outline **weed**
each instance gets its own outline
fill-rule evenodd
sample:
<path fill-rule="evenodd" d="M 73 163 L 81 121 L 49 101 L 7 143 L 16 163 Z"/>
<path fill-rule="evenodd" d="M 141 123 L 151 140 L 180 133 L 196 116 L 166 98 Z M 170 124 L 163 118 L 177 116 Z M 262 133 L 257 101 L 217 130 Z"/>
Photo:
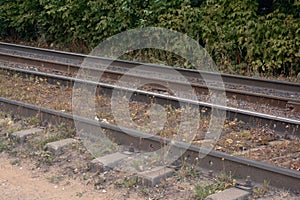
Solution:
<path fill-rule="evenodd" d="M 6 132 L 6 136 L 8 136 L 12 133 L 19 131 L 23 128 L 19 127 L 11 127 L 13 128 L 9 128 Z"/>
<path fill-rule="evenodd" d="M 60 140 L 60 139 L 64 139 L 59 135 L 55 134 L 53 135 L 49 135 L 39 139 L 40 140 L 34 140 L 30 141 L 30 145 L 35 149 L 39 150 L 43 150 L 45 145 L 48 143 Z"/>
<path fill-rule="evenodd" d="M 251 134 L 249 130 L 244 130 L 238 134 L 241 135 L 239 136 L 246 138 L 251 138 Z"/>
<path fill-rule="evenodd" d="M 34 152 L 34 156 L 37 156 L 39 161 L 42 163 L 46 163 L 50 164 L 53 160 L 53 158 L 51 152 L 47 151 L 36 151 L 38 152 Z"/>
<path fill-rule="evenodd" d="M 9 163 L 12 165 L 17 165 L 21 162 L 20 161 L 19 159 L 16 159 L 12 161 Z"/>
<path fill-rule="evenodd" d="M 61 126 L 56 127 L 53 134 L 49 133 L 47 133 L 35 139 L 28 141 L 28 145 L 34 150 L 42 151 L 43 150 L 45 145 L 48 143 L 71 137 L 72 137 L 74 131 L 69 128 L 67 128 L 63 125 L 59 125 Z"/>
<path fill-rule="evenodd" d="M 140 165 L 138 161 L 137 160 L 133 160 L 133 166 L 136 171 L 140 171 Z"/>
<path fill-rule="evenodd" d="M 67 124 L 61 123 L 63 124 L 59 124 L 54 131 L 61 135 L 62 135 L 62 137 L 66 138 L 74 136 L 75 131 L 74 130 L 73 128 L 69 128 L 71 127 L 66 125 Z"/>
<path fill-rule="evenodd" d="M 149 191 L 148 188 L 143 187 L 143 188 L 140 189 L 140 192 L 141 194 L 147 196 L 145 195 L 149 195 Z"/>
<path fill-rule="evenodd" d="M 40 121 L 36 116 L 33 116 L 27 119 L 29 124 L 32 125 L 37 125 L 41 122 Z"/>
<path fill-rule="evenodd" d="M 157 162 L 159 162 L 161 159 L 159 155 L 155 152 L 153 154 L 153 159 Z"/>
<path fill-rule="evenodd" d="M 2 142 L 0 142 L 0 152 L 2 152 L 8 149 L 8 146 Z"/>
<path fill-rule="evenodd" d="M 177 173 L 179 179 L 184 179 L 188 177 L 194 178 L 198 177 L 201 173 L 199 170 L 192 166 L 186 164 L 185 163 Z"/>
<path fill-rule="evenodd" d="M 82 154 L 86 153 L 87 150 L 86 149 L 84 146 L 85 145 L 81 142 L 76 142 L 78 143 L 73 143 L 72 145 L 72 149 L 76 150 L 78 153 Z"/>
<path fill-rule="evenodd" d="M 195 190 L 195 198 L 199 200 L 205 199 L 208 196 L 217 192 L 217 191 L 221 191 L 233 185 L 232 184 L 231 176 L 229 176 L 225 174 L 221 174 L 217 179 L 213 180 L 213 182 L 209 184 L 202 184 L 200 183 L 196 185 Z"/>
<path fill-rule="evenodd" d="M 81 198 L 83 195 L 83 193 L 81 192 L 77 192 L 76 195 L 77 197 Z"/>
<path fill-rule="evenodd" d="M 201 173 L 201 172 L 193 167 L 186 167 L 185 172 L 186 176 L 193 177 L 193 178 L 198 177 Z"/>
<path fill-rule="evenodd" d="M 65 177 L 61 175 L 53 176 L 55 175 L 52 176 L 47 178 L 50 183 L 55 184 L 59 184 L 64 178 Z"/>
<path fill-rule="evenodd" d="M 195 194 L 195 198 L 199 199 L 200 200 L 204 199 L 211 194 L 215 193 L 216 187 L 216 185 L 212 184 L 204 185 L 198 184 L 195 189 L 196 190 Z"/>
<path fill-rule="evenodd" d="M 138 181 L 137 178 L 130 178 L 126 177 L 123 181 L 119 182 L 116 182 L 115 185 L 119 187 L 131 188 L 137 185 Z"/>
<path fill-rule="evenodd" d="M 89 176 L 88 175 L 84 173 L 83 176 L 83 180 L 88 180 L 89 178 Z"/>
<path fill-rule="evenodd" d="M 14 146 L 14 143 L 12 141 L 8 141 L 4 139 L 0 138 L 0 153 L 4 151 L 11 151 Z"/>
<path fill-rule="evenodd" d="M 231 173 L 229 174 L 221 173 L 217 179 L 217 181 L 227 183 L 231 183 L 232 182 L 232 178 Z"/>
<path fill-rule="evenodd" d="M 269 181 L 265 180 L 264 181 L 264 182 L 262 186 L 263 187 L 255 187 L 253 190 L 253 196 L 257 198 L 257 197 L 261 197 L 262 196 L 269 191 Z"/>

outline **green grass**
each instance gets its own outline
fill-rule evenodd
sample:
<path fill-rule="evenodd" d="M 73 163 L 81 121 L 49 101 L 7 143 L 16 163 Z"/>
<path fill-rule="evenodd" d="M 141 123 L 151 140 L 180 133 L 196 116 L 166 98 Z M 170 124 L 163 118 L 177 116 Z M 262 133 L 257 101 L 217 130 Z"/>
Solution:
<path fill-rule="evenodd" d="M 217 191 L 221 191 L 231 186 L 232 184 L 232 182 L 231 177 L 223 174 L 222 174 L 216 179 L 212 181 L 214 182 L 208 183 L 200 183 L 196 185 L 195 189 L 195 193 L 194 197 L 199 200 L 203 200 L 204 199 L 208 196 L 217 192 Z"/>
<path fill-rule="evenodd" d="M 64 181 L 64 176 L 60 175 L 57 175 L 53 176 L 55 175 L 52 176 L 47 178 L 50 183 L 55 184 L 59 184 L 63 179 Z"/>
<path fill-rule="evenodd" d="M 257 198 L 262 196 L 269 191 L 269 181 L 265 180 L 264 181 L 264 182 L 262 186 L 260 187 L 255 187 L 253 190 L 253 195 L 256 199 Z"/>
<path fill-rule="evenodd" d="M 125 178 L 124 180 L 120 182 L 116 182 L 115 185 L 119 187 L 127 188 L 131 188 L 137 185 L 138 183 L 138 182 L 137 178 Z"/>

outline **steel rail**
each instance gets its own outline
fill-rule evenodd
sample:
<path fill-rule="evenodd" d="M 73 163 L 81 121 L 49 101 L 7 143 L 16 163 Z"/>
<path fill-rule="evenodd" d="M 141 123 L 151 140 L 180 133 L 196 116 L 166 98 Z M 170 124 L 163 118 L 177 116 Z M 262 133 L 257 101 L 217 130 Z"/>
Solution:
<path fill-rule="evenodd" d="M 19 51 L 36 54 L 52 56 L 67 59 L 75 60 L 80 63 L 87 57 L 90 61 L 94 60 L 98 64 L 99 60 L 104 65 L 113 62 L 113 66 L 117 65 L 128 69 L 141 64 L 127 61 L 113 60 L 107 58 L 93 57 L 85 55 L 44 49 L 19 45 L 16 45 L 0 42 L 0 60 L 23 63 L 48 68 L 54 70 L 63 71 L 69 73 L 77 73 L 81 66 L 70 62 L 62 62 L 38 58 L 15 55 L 6 52 L 1 52 L 1 50 Z M 300 108 L 300 100 L 292 98 L 287 98 L 258 93 L 249 92 L 241 90 L 231 89 L 226 88 L 226 95 L 228 98 L 232 98 L 236 100 L 241 100 L 250 102 L 254 102 L 258 104 L 263 104 L 281 108 Z M 108 78 L 118 80 L 126 72 L 119 72 L 108 67 L 107 69 L 93 68 L 87 68 L 92 73 L 96 73 L 103 72 L 103 78 L 110 77 Z M 141 80 L 151 82 L 156 82 L 154 89 L 165 90 L 156 86 L 166 81 L 159 78 L 130 74 L 131 73 L 125 75 L 133 78 L 136 80 Z M 177 68 L 172 68 L 165 66 L 147 64 L 147 65 L 158 69 L 175 69 L 181 73 L 185 71 L 190 72 L 186 75 L 190 77 L 201 78 L 200 74 L 196 71 Z M 210 92 L 205 85 L 203 85 L 191 82 L 190 84 L 198 94 L 206 95 Z M 225 74 L 221 74 L 222 78 L 230 77 L 234 79 L 246 80 L 247 83 L 250 79 L 258 84 L 261 81 L 267 81 L 261 78 L 259 82 L 256 79 L 230 75 Z M 300 84 L 297 83 L 281 82 L 277 84 L 276 89 L 281 88 L 286 88 L 281 85 L 279 88 L 278 84 L 286 85 L 287 84 L 295 86 L 300 90 Z M 166 80 L 170 83 L 177 87 L 185 84 L 175 80 Z M 210 72 L 203 72 L 207 77 L 215 78 L 218 74 Z M 217 87 L 209 87 L 216 91 L 221 89 Z"/>
<path fill-rule="evenodd" d="M 93 60 L 98 63 L 102 63 L 104 64 L 111 63 L 111 65 L 119 66 L 130 69 L 140 65 L 148 66 L 154 69 L 159 70 L 163 68 L 168 69 L 174 69 L 186 77 L 190 77 L 195 78 L 199 80 L 203 78 L 199 75 L 199 70 L 186 69 L 177 67 L 164 66 L 160 65 L 144 63 L 129 61 L 122 60 L 118 60 L 107 58 L 87 55 L 67 52 L 46 49 L 33 47 L 14 44 L 0 42 L 0 49 L 8 49 L 13 51 L 17 51 L 30 52 L 34 54 L 39 54 L 75 60 L 81 63 L 85 59 L 89 59 Z M 285 81 L 271 80 L 244 76 L 227 74 L 221 74 L 213 72 L 201 71 L 200 69 L 200 74 L 204 75 L 212 80 L 216 80 L 216 76 L 217 77 L 221 75 L 221 77 L 225 83 L 239 85 L 258 87 L 284 91 L 289 92 L 300 92 L 300 83 L 289 82 Z M 78 72 L 78 66 L 73 65 L 74 70 Z"/>
<path fill-rule="evenodd" d="M 181 157 L 187 159 L 187 162 L 194 163 L 196 158 L 199 158 L 200 148 L 196 146 L 180 142 L 172 142 L 168 139 L 162 138 L 158 136 L 148 135 L 148 137 L 144 137 L 146 133 L 119 127 L 106 123 L 96 121 L 78 116 L 75 116 L 55 110 L 44 108 L 34 105 L 11 100 L 0 97 L 0 111 L 13 115 L 25 117 L 30 117 L 35 116 L 42 122 L 46 121 L 51 124 L 57 124 L 64 123 L 74 127 L 75 121 L 80 123 L 95 130 L 100 126 L 107 131 L 104 132 L 115 142 L 120 145 L 132 145 L 136 148 L 141 150 L 148 151 L 150 144 L 154 151 L 162 148 L 162 144 L 166 145 L 170 143 L 180 149 L 187 150 Z M 230 174 L 234 177 L 244 179 L 249 175 L 255 183 L 262 183 L 265 181 L 269 181 L 269 185 L 290 190 L 294 192 L 299 192 L 300 178 L 300 172 L 298 171 L 272 165 L 265 163 L 231 155 L 216 151 L 211 151 L 203 158 L 198 160 L 197 165 L 200 169 L 207 170 L 212 170 L 216 173 L 223 173 Z M 127 134 L 131 132 L 135 134 Z"/>
<path fill-rule="evenodd" d="M 10 50 L 8 51 L 25 52 L 45 56 L 57 57 L 71 60 L 76 61 L 79 63 L 80 63 L 84 60 L 87 55 L 69 52 L 54 50 L 42 48 L 28 46 L 15 44 L 10 43 L 0 42 L 0 50 L 5 51 Z"/>
<path fill-rule="evenodd" d="M 199 109 L 205 109 L 208 111 L 204 114 L 209 115 L 211 112 L 212 108 L 223 111 L 226 111 L 226 115 L 227 119 L 232 120 L 240 120 L 254 127 L 269 127 L 277 133 L 281 135 L 291 134 L 293 135 L 300 136 L 300 121 L 292 119 L 280 117 L 241 109 L 223 106 L 218 105 L 199 101 L 195 101 L 188 99 L 184 98 L 180 98 L 173 96 L 144 91 L 121 87 L 109 84 L 83 80 L 75 78 L 33 71 L 9 67 L 0 67 L 0 69 L 11 72 L 20 74 L 25 77 L 38 77 L 45 78 L 49 83 L 54 84 L 60 83 L 60 85 L 64 85 L 69 87 L 73 87 L 75 82 L 79 84 L 88 85 L 92 87 L 96 88 L 96 95 L 104 95 L 110 97 L 113 91 L 118 92 L 124 94 L 132 94 L 131 100 L 135 101 L 150 102 L 154 99 L 156 103 L 163 105 L 171 105 L 175 107 L 179 107 L 182 105 L 191 105 L 199 107 Z"/>
<path fill-rule="evenodd" d="M 200 80 L 202 79 L 201 74 L 205 75 L 205 77 L 210 77 L 211 80 L 217 80 L 214 78 L 220 75 L 224 82 L 232 84 L 241 85 L 266 88 L 270 89 L 281 90 L 289 92 L 300 92 L 300 83 L 272 80 L 257 78 L 236 75 L 228 74 L 221 74 L 212 72 L 202 71 L 200 70 L 200 75 L 198 70 L 186 69 L 183 68 L 166 66 L 161 65 L 144 63 L 129 61 L 121 60 L 117 60 L 108 58 L 86 55 L 82 54 L 59 51 L 27 46 L 20 45 L 0 42 L 0 49 L 8 49 L 13 51 L 17 51 L 30 52 L 35 54 L 46 55 L 56 57 L 65 58 L 76 61 L 81 63 L 84 59 L 88 59 L 93 60 L 97 62 L 105 64 L 110 63 L 115 66 L 119 66 L 130 69 L 140 65 L 148 66 L 152 68 L 159 70 L 164 68 L 167 69 L 174 69 L 186 77 L 196 78 Z M 79 69 L 75 70 L 76 66 L 74 66 L 75 72 Z"/>

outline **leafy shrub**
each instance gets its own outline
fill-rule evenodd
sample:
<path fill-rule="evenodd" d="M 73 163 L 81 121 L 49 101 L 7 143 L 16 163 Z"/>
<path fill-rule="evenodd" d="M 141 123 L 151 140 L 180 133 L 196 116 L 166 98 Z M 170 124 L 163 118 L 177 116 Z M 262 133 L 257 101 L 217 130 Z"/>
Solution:
<path fill-rule="evenodd" d="M 1 35 L 18 34 L 20 37 L 29 39 L 34 38 L 37 36 L 38 29 L 37 28 L 38 14 L 42 8 L 39 5 L 38 0 L 24 1 L 20 0 L 12 1 L 7 0 L 3 0 L 0 5 Z"/>
<path fill-rule="evenodd" d="M 180 0 L 176 1 L 160 0 L 146 0 L 142 1 L 130 0 L 48 0 L 1 0 L 0 5 L 0 37 L 13 36 L 28 40 L 35 40 L 42 37 L 46 42 L 67 45 L 77 43 L 81 43 L 93 48 L 102 41 L 111 36 L 126 30 L 139 27 L 154 26 L 163 27 L 185 33 L 196 40 L 207 49 L 222 71 L 234 73 L 246 74 L 257 73 L 294 75 L 300 72 L 300 0 L 239 0 L 235 1 L 227 0 Z M 134 58 L 138 55 L 142 55 L 144 61 L 156 62 L 162 59 L 167 59 L 166 64 L 178 64 L 188 67 L 186 63 L 170 53 L 153 50 L 146 50 L 129 53 L 126 58 Z"/>

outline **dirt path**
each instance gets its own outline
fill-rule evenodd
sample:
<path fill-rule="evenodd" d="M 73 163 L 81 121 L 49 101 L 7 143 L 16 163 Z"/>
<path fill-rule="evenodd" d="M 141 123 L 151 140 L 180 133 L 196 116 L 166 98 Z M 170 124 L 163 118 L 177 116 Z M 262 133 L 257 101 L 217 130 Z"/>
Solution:
<path fill-rule="evenodd" d="M 45 175 L 40 172 L 36 171 L 31 168 L 30 164 L 26 164 L 21 166 L 14 166 L 11 164 L 12 160 L 8 158 L 5 154 L 0 154 L 0 194 L 1 192 L 0 200 L 63 200 L 67 199 L 71 200 L 75 199 L 86 200 L 90 200 L 94 199 L 97 200 L 106 199 L 104 200 L 125 199 L 129 198 L 132 199 L 140 199 L 133 196 L 129 197 L 124 197 L 124 191 L 118 189 L 112 188 L 107 191 L 94 191 L 91 187 L 84 184 L 79 180 L 64 180 L 64 182 L 57 185 L 49 182 Z"/>

